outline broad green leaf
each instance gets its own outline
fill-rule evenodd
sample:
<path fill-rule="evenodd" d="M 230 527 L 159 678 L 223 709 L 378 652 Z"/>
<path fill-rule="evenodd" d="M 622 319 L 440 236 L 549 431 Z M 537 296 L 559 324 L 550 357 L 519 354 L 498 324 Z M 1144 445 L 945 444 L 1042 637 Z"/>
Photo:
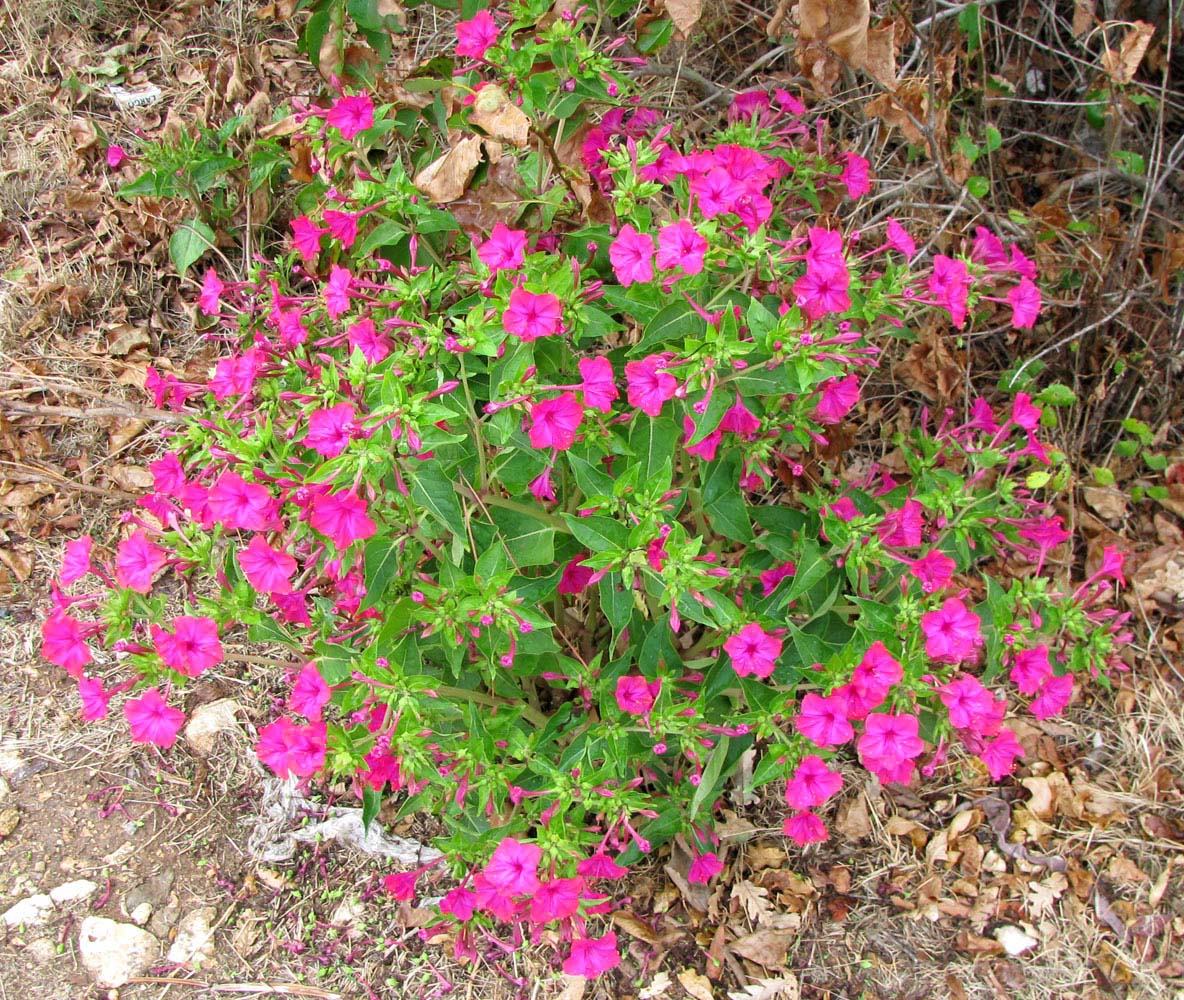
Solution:
<path fill-rule="evenodd" d="M 679 347 L 689 338 L 699 338 L 706 332 L 706 323 L 688 302 L 682 299 L 664 307 L 646 324 L 641 340 L 629 350 L 629 356 L 642 356 L 670 346 Z"/>
<path fill-rule="evenodd" d="M 555 561 L 554 542 L 555 529 L 543 520 L 518 511 L 492 506 L 490 514 L 511 557 L 518 567 L 547 565 Z"/>
<path fill-rule="evenodd" d="M 214 231 L 204 222 L 198 219 L 191 219 L 181 224 L 180 228 L 173 235 L 170 241 L 170 257 L 179 274 L 183 277 L 191 266 L 197 262 L 209 248 L 213 247 L 216 239 Z"/>
<path fill-rule="evenodd" d="M 599 515 L 594 515 L 584 518 L 564 513 L 564 517 L 573 535 L 594 555 L 610 550 L 628 551 L 629 547 L 629 528 L 614 519 Z"/>
<path fill-rule="evenodd" d="M 729 451 L 707 467 L 702 489 L 703 510 L 718 533 L 735 540 L 750 541 L 753 537 L 747 509 L 740 491 L 739 481 L 741 462 L 739 452 Z"/>
<path fill-rule="evenodd" d="M 668 487 L 673 463 L 674 448 L 678 438 L 678 432 L 672 420 L 666 416 L 651 418 L 642 414 L 635 415 L 629 443 L 635 454 L 639 471 L 639 483 L 650 485 L 661 476 L 663 486 Z"/>
<path fill-rule="evenodd" d="M 445 530 L 451 533 L 461 532 L 463 524 L 463 514 L 453 483 L 435 463 L 425 462 L 417 465 L 407 476 L 412 496 L 416 502 L 428 510 Z"/>

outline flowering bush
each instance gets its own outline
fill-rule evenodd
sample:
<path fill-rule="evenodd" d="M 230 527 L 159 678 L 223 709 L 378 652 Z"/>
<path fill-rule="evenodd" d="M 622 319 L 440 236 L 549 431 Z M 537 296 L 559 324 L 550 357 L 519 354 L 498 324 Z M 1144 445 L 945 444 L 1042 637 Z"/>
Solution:
<path fill-rule="evenodd" d="M 237 282 L 207 270 L 199 306 L 231 348 L 204 386 L 152 373 L 155 402 L 190 415 L 112 554 L 96 555 L 88 538 L 70 544 L 44 632 L 43 655 L 78 679 L 86 719 L 103 718 L 112 694 L 136 688 L 122 706 L 134 740 L 170 747 L 184 722 L 180 691 L 189 680 L 238 659 L 228 643 L 270 644 L 288 693 L 284 713 L 261 727 L 255 752 L 280 777 L 349 779 L 371 820 L 384 794 L 444 821 L 445 871 L 462 878 L 439 907 L 461 925 L 457 950 L 475 949 L 481 928 L 556 925 L 569 944 L 564 970 L 593 976 L 618 962 L 614 934 L 595 936 L 585 919 L 607 906 L 606 883 L 676 834 L 697 854 L 689 877 L 706 882 L 722 869 L 712 829 L 718 801 L 748 756 L 753 788 L 772 787 L 786 802 L 785 834 L 802 845 L 826 839 L 825 810 L 843 784 L 840 763 L 858 764 L 888 784 L 933 775 L 953 746 L 998 781 L 1024 756 L 1007 713 L 1057 714 L 1080 680 L 1114 667 L 1124 619 L 1106 605 L 1122 559 L 1110 550 L 1100 571 L 1069 592 L 1045 573 L 1049 554 L 1070 539 L 1050 504 L 1066 473 L 1041 436 L 1041 409 L 1024 393 L 1000 408 L 978 399 L 968 414 L 925 412 L 879 461 L 823 451 L 853 409 L 886 341 L 937 315 L 961 330 L 1004 308 L 1018 327 L 1034 323 L 1041 305 L 1031 261 L 981 228 L 964 254 L 926 258 L 897 221 L 875 235 L 842 228 L 834 210 L 871 189 L 866 161 L 827 143 L 824 126 L 787 92 L 737 97 L 723 129 L 704 144 L 685 146 L 654 112 L 623 100 L 624 80 L 583 42 L 574 18 L 538 30 L 483 14 L 458 27 L 459 81 L 474 90 L 496 77 L 539 128 L 611 104 L 583 129 L 582 173 L 557 176 L 543 140 L 522 154 L 523 210 L 472 239 L 417 189 L 400 161 L 382 154 L 395 112 L 355 93 L 306 116 L 320 171 L 292 225 L 291 250 Z M 389 879 L 391 893 L 410 899 L 427 870 Z M 612 223 L 590 223 L 580 209 L 596 197 L 611 207 Z M 1007 561 L 1025 568 L 1004 585 L 986 571 Z"/>

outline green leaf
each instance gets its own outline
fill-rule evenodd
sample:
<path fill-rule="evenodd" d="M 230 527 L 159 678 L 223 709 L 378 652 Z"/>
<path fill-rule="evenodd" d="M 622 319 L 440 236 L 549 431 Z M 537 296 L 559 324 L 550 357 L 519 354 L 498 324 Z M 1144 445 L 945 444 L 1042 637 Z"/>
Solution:
<path fill-rule="evenodd" d="M 372 607 L 375 603 L 384 599 L 387 587 L 399 573 L 399 546 L 382 535 L 377 535 L 366 542 L 364 554 L 366 594 L 364 607 Z"/>
<path fill-rule="evenodd" d="M 986 176 L 976 175 L 969 178 L 966 183 L 966 189 L 971 196 L 981 199 L 987 196 L 990 191 L 990 181 Z"/>
<path fill-rule="evenodd" d="M 832 565 L 817 543 L 807 540 L 802 543 L 801 556 L 797 563 L 796 572 L 784 598 L 787 603 L 807 593 L 832 570 Z"/>
<path fill-rule="evenodd" d="M 706 332 L 706 323 L 689 303 L 684 300 L 671 303 L 660 310 L 645 326 L 642 339 L 628 351 L 630 357 L 654 353 L 654 348 L 681 347 L 687 339 L 700 337 Z"/>
<path fill-rule="evenodd" d="M 497 507 L 491 507 L 491 516 L 512 559 L 518 567 L 548 565 L 554 561 L 554 541 L 555 529 L 540 519 L 518 511 Z"/>
<path fill-rule="evenodd" d="M 1041 391 L 1036 397 L 1036 401 L 1044 405 L 1060 408 L 1070 406 L 1076 403 L 1078 398 L 1073 389 L 1061 383 L 1053 383 Z"/>
<path fill-rule="evenodd" d="M 584 518 L 565 513 L 563 516 L 575 537 L 594 554 L 599 554 L 607 550 L 616 550 L 629 551 L 629 529 L 621 523 L 611 518 L 599 515 L 594 515 Z"/>
<path fill-rule="evenodd" d="M 615 635 L 629 623 L 634 607 L 633 590 L 624 587 L 621 574 L 613 572 L 601 579 L 598 586 L 602 611 L 612 627 Z"/>
<path fill-rule="evenodd" d="M 356 252 L 359 257 L 369 256 L 375 250 L 396 243 L 407 234 L 407 228 L 398 222 L 388 220 L 379 224 L 360 241 Z"/>
<path fill-rule="evenodd" d="M 382 795 L 380 791 L 368 786 L 363 786 L 363 793 L 362 818 L 364 832 L 368 832 L 370 827 L 380 810 L 382 803 Z"/>
<path fill-rule="evenodd" d="M 693 823 L 705 803 L 713 802 L 722 780 L 722 775 L 727 758 L 731 740 L 729 736 L 723 734 L 712 749 L 697 786 L 689 808 L 689 818 Z"/>
<path fill-rule="evenodd" d="M 179 274 L 183 277 L 189 268 L 198 261 L 215 242 L 215 232 L 205 223 L 197 218 L 183 222 L 177 232 L 173 234 L 169 246 L 171 259 Z"/>
<path fill-rule="evenodd" d="M 1002 147 L 1002 137 L 1000 132 L 994 125 L 987 125 L 984 131 L 985 144 L 988 152 L 993 153 Z"/>
<path fill-rule="evenodd" d="M 678 432 L 672 420 L 664 415 L 654 418 L 639 414 L 634 419 L 629 442 L 638 462 L 640 482 L 648 484 L 661 476 L 664 485 L 668 486 L 673 463 L 674 448 L 678 438 Z"/>
<path fill-rule="evenodd" d="M 720 390 L 716 390 L 712 395 L 705 410 L 701 415 L 695 412 L 692 405 L 688 407 L 688 414 L 695 423 L 695 431 L 691 438 L 686 442 L 686 446 L 691 447 L 701 442 L 718 427 L 724 416 L 731 407 L 733 400 L 731 393 Z"/>
<path fill-rule="evenodd" d="M 730 450 L 722 457 L 707 467 L 702 489 L 703 510 L 718 533 L 734 540 L 749 541 L 753 538 L 747 509 L 740 492 L 739 479 L 741 464 L 741 458 L 738 452 Z"/>
<path fill-rule="evenodd" d="M 967 52 L 972 55 L 981 47 L 982 25 L 981 11 L 978 3 L 970 3 L 963 8 L 957 17 L 957 24 L 967 39 Z"/>
<path fill-rule="evenodd" d="M 463 514 L 453 483 L 439 467 L 432 463 L 418 463 L 412 474 L 408 475 L 411 495 L 417 503 L 428 510 L 445 530 L 451 533 L 456 533 L 460 531 L 464 521 Z"/>

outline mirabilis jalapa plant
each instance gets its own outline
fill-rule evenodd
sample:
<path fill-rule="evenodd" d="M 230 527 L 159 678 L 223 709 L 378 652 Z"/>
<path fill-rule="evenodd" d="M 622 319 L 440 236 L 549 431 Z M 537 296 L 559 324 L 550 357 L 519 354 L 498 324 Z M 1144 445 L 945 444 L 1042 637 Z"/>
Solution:
<path fill-rule="evenodd" d="M 843 229 L 831 211 L 870 190 L 867 162 L 828 143 L 824 126 L 787 92 L 741 94 L 711 142 L 684 147 L 658 114 L 625 99 L 627 79 L 583 38 L 578 15 L 537 27 L 530 4 L 506 22 L 485 11 L 457 27 L 457 86 L 501 85 L 538 127 L 609 107 L 584 127 L 585 183 L 612 207 L 612 224 L 588 224 L 542 148 L 521 153 L 524 211 L 471 241 L 417 190 L 399 159 L 381 155 L 396 112 L 356 93 L 306 113 L 318 169 L 282 257 L 258 261 L 245 282 L 207 270 L 198 305 L 230 350 L 204 386 L 153 371 L 148 386 L 158 404 L 189 415 L 111 554 L 96 554 L 88 537 L 69 544 L 44 631 L 43 655 L 77 678 L 86 719 L 103 718 L 117 693 L 134 740 L 171 747 L 184 723 L 181 690 L 190 679 L 237 661 L 227 642 L 270 643 L 288 687 L 285 713 L 261 726 L 255 752 L 279 776 L 348 778 L 372 820 L 384 795 L 444 821 L 443 862 L 386 880 L 398 898 L 427 894 L 442 874 L 460 878 L 440 903 L 461 954 L 513 944 L 549 925 L 566 944 L 564 970 L 592 977 L 619 961 L 614 933 L 597 934 L 587 919 L 609 905 L 608 884 L 663 842 L 681 834 L 696 855 L 688 877 L 707 882 L 723 868 L 712 826 L 725 787 L 754 750 L 750 785 L 785 797 L 785 834 L 801 846 L 826 839 L 825 809 L 844 783 L 838 762 L 857 763 L 887 783 L 924 781 L 960 746 L 964 764 L 1002 780 L 1024 754 L 1007 714 L 1058 714 L 1080 681 L 1116 667 L 1125 618 L 1107 605 L 1123 560 L 1108 549 L 1101 570 L 1067 593 L 1044 571 L 1050 553 L 1070 538 L 1049 504 L 1062 459 L 1041 438 L 1041 410 L 1022 392 L 1001 409 L 977 399 L 969 413 L 923 413 L 913 433 L 895 438 L 894 465 L 866 464 L 846 480 L 818 465 L 817 452 L 856 405 L 883 343 L 936 312 L 960 330 L 1004 307 L 1018 328 L 1034 324 L 1041 304 L 1031 261 L 981 228 L 961 255 L 923 257 L 897 221 L 876 234 Z M 1029 566 L 1004 585 L 984 572 L 1003 557 Z"/>

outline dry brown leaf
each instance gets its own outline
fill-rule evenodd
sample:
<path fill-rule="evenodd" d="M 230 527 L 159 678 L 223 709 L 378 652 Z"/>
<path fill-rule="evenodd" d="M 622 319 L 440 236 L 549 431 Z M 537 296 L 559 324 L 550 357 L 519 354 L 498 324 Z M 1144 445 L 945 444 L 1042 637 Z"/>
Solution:
<path fill-rule="evenodd" d="M 829 97 L 838 81 L 841 73 L 841 63 L 824 43 L 799 40 L 795 53 L 795 57 L 803 73 L 810 81 L 816 92 Z"/>
<path fill-rule="evenodd" d="M 16 509 L 30 506 L 47 496 L 55 492 L 54 487 L 44 483 L 27 483 L 15 486 L 0 495 L 0 506 Z"/>
<path fill-rule="evenodd" d="M 9 568 L 18 581 L 23 582 L 27 580 L 31 574 L 33 567 L 33 560 L 31 554 L 25 550 L 9 547 L 2 547 L 0 551 L 0 562 Z"/>
<path fill-rule="evenodd" d="M 115 463 L 106 469 L 107 478 L 121 490 L 131 493 L 149 492 L 154 486 L 154 476 L 148 469 L 141 466 L 119 463 Z"/>
<path fill-rule="evenodd" d="M 556 1000 L 582 1000 L 586 990 L 587 981 L 585 977 L 581 976 L 564 974 L 561 979 L 564 983 L 564 987 Z"/>
<path fill-rule="evenodd" d="M 898 84 L 895 94 L 881 94 L 869 101 L 866 109 L 869 114 L 884 121 L 887 126 L 900 128 L 906 140 L 915 145 L 923 145 L 925 137 L 917 123 L 924 127 L 928 116 L 929 101 L 927 82 L 923 79 L 911 78 Z"/>
<path fill-rule="evenodd" d="M 787 973 L 775 979 L 762 979 L 755 983 L 748 984 L 739 990 L 730 991 L 728 995 L 729 1000 L 800 1000 L 800 987 L 797 979 L 791 974 Z"/>
<path fill-rule="evenodd" d="M 686 968 L 677 973 L 677 979 L 687 993 L 695 1000 L 714 1000 L 714 995 L 712 983 L 707 977 L 690 968 Z"/>
<path fill-rule="evenodd" d="M 529 137 L 530 121 L 526 114 L 515 104 L 500 86 L 489 85 L 482 88 L 476 95 L 469 120 L 495 139 L 504 140 L 519 148 L 526 147 Z"/>
<path fill-rule="evenodd" d="M 757 886 L 750 881 L 744 880 L 733 886 L 731 890 L 731 899 L 739 902 L 750 922 L 757 923 L 770 911 L 770 904 L 768 900 L 769 893 L 766 888 Z"/>
<path fill-rule="evenodd" d="M 872 830 L 866 796 L 861 793 L 844 802 L 840 807 L 835 822 L 836 830 L 842 835 L 845 841 L 855 841 L 870 837 Z"/>
<path fill-rule="evenodd" d="M 732 943 L 728 948 L 734 953 L 767 969 L 777 969 L 783 967 L 787 956 L 790 940 L 790 936 L 782 932 L 771 930 L 759 930 L 742 937 Z"/>
<path fill-rule="evenodd" d="M 1094 25 L 1094 10 L 1096 0 L 1074 0 L 1074 8 L 1071 31 L 1075 38 L 1080 38 Z"/>
<path fill-rule="evenodd" d="M 111 419 L 108 432 L 109 451 L 113 454 L 121 450 L 144 430 L 146 422 L 136 418 L 120 417 Z"/>
<path fill-rule="evenodd" d="M 822 42 L 842 58 L 856 68 L 863 66 L 867 55 L 867 37 L 870 14 L 869 0 L 799 0 L 800 39 L 807 42 Z"/>
<path fill-rule="evenodd" d="M 1155 26 L 1142 21 L 1132 22 L 1117 51 L 1108 48 L 1101 54 L 1102 67 L 1116 84 L 1123 85 L 1132 82 L 1155 31 Z"/>
<path fill-rule="evenodd" d="M 666 11 L 679 34 L 684 38 L 688 38 L 700 19 L 702 11 L 703 0 L 665 0 Z"/>
<path fill-rule="evenodd" d="M 148 349 L 151 345 L 151 339 L 146 326 L 139 326 L 127 323 L 117 323 L 106 327 L 102 336 L 103 349 L 106 354 L 117 357 L 124 357 L 135 350 Z"/>
<path fill-rule="evenodd" d="M 434 203 L 443 204 L 460 198 L 482 159 L 482 139 L 474 134 L 460 140 L 446 153 L 431 163 L 416 175 L 413 184 Z"/>
<path fill-rule="evenodd" d="M 749 846 L 745 853 L 745 861 L 753 871 L 759 871 L 770 868 L 779 868 L 784 862 L 787 856 L 784 850 L 780 847 L 772 845 L 759 844 Z"/>
<path fill-rule="evenodd" d="M 863 67 L 872 77 L 890 90 L 895 90 L 897 85 L 897 75 L 895 45 L 895 22 L 888 21 L 867 32 L 866 54 Z"/>
<path fill-rule="evenodd" d="M 1127 511 L 1127 503 L 1125 497 L 1121 491 L 1115 488 L 1091 487 L 1084 487 L 1082 492 L 1085 500 L 1100 516 L 1107 520 L 1113 520 L 1125 518 Z"/>
<path fill-rule="evenodd" d="M 209 756 L 213 752 L 219 733 L 239 731 L 238 715 L 242 710 L 242 705 L 233 699 L 223 698 L 201 705 L 193 710 L 185 727 L 183 735 L 197 754 L 203 757 Z"/>
<path fill-rule="evenodd" d="M 656 944 L 658 937 L 652 928 L 633 913 L 626 910 L 618 910 L 612 914 L 611 919 L 612 923 L 633 937 L 651 945 Z"/>

